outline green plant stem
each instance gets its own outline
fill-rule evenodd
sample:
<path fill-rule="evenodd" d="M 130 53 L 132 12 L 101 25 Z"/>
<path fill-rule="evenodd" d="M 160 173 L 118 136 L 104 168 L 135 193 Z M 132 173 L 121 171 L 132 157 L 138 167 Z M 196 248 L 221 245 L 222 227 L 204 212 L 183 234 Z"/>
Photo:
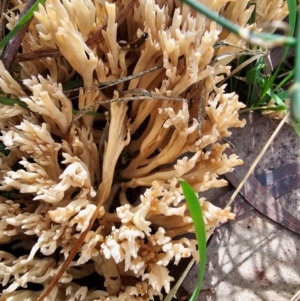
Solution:
<path fill-rule="evenodd" d="M 296 45 L 296 38 L 289 36 L 284 36 L 275 34 L 261 33 L 256 33 L 240 27 L 230 21 L 224 17 L 211 10 L 200 2 L 193 0 L 181 0 L 190 6 L 197 11 L 201 13 L 210 19 L 214 21 L 223 26 L 223 27 L 239 36 L 241 38 L 249 42 L 260 46 L 273 47 L 284 44 L 289 45 Z"/>
<path fill-rule="evenodd" d="M 27 106 L 27 104 L 17 99 L 12 99 L 8 98 L 0 97 L 0 103 L 4 105 L 14 106 L 15 104 L 20 106 L 21 107 L 26 108 Z"/>
<path fill-rule="evenodd" d="M 295 71 L 294 84 L 290 87 L 289 91 L 290 99 L 291 97 L 290 110 L 290 119 L 293 126 L 298 135 L 300 136 L 300 11 L 298 11 L 297 30 L 297 37 L 295 65 L 296 66 Z"/>
<path fill-rule="evenodd" d="M 20 20 L 12 30 L 1 40 L 0 45 L 0 49 L 3 49 L 7 44 L 21 29 L 32 17 L 34 12 L 38 9 L 39 4 L 41 4 L 45 3 L 46 0 L 37 0 L 31 7 L 28 11 Z"/>
<path fill-rule="evenodd" d="M 5 47 L 1 56 L 1 59 L 5 68 L 5 69 L 9 70 L 17 53 L 24 36 L 30 24 L 31 18 L 24 24 L 9 41 Z M 35 3 L 36 0 L 28 0 L 24 9 L 20 15 L 20 19 L 21 18 L 26 15 L 26 14 L 32 7 Z"/>
<path fill-rule="evenodd" d="M 247 112 L 259 110 L 266 111 L 266 110 L 269 111 L 282 111 L 286 110 L 286 106 L 281 106 L 271 107 L 265 106 L 261 106 L 259 107 L 255 107 L 247 108 L 239 110 L 239 114 L 242 114 Z"/>
<path fill-rule="evenodd" d="M 295 75 L 296 68 L 295 68 L 290 71 L 288 73 L 283 79 L 274 89 L 274 91 L 277 91 L 278 90 L 286 83 Z"/>

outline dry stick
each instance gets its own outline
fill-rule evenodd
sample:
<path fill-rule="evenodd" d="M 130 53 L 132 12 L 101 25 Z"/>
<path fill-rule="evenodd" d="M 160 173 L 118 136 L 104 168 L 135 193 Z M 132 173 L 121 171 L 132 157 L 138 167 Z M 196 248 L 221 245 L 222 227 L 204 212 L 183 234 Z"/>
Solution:
<path fill-rule="evenodd" d="M 256 49 L 250 49 L 245 46 L 239 46 L 231 43 L 225 40 L 220 40 L 222 41 L 217 41 L 213 46 L 214 49 L 229 47 L 239 49 L 245 52 L 249 55 L 253 55 L 258 54 L 258 52 L 262 53 L 261 52 L 263 51 L 257 51 Z M 235 52 L 235 54 L 238 54 L 240 52 Z"/>
<path fill-rule="evenodd" d="M 15 59 L 14 62 L 19 63 L 17 62 L 32 61 L 42 59 L 49 57 L 50 57 L 54 58 L 63 56 L 61 52 L 57 49 L 48 49 L 46 50 L 39 50 L 33 51 L 26 53 L 18 54 Z"/>
<path fill-rule="evenodd" d="M 298 291 L 297 291 L 295 295 L 294 295 L 290 301 L 298 301 L 300 297 L 300 290 Z"/>
<path fill-rule="evenodd" d="M 269 52 L 259 51 L 245 51 L 243 52 L 225 52 L 221 54 L 216 56 L 213 60 L 213 63 L 218 62 L 229 57 L 240 58 L 238 57 L 245 56 L 255 56 L 260 55 L 265 56 L 269 54 Z"/>
<path fill-rule="evenodd" d="M 10 40 L 5 47 L 2 54 L 0 59 L 1 59 L 6 70 L 9 70 L 12 64 L 17 53 L 24 36 L 27 30 L 32 19 L 32 17 Z M 28 0 L 26 5 L 24 9 L 20 15 L 20 19 L 26 14 L 31 7 L 35 4 L 36 0 Z"/>
<path fill-rule="evenodd" d="M 1 41 L 5 34 L 5 23 L 6 19 L 5 19 L 4 15 L 6 12 L 8 8 L 8 0 L 4 0 L 0 1 L 0 39 Z"/>
<path fill-rule="evenodd" d="M 172 301 L 178 289 L 187 275 L 190 270 L 196 261 L 194 258 L 192 258 L 189 263 L 188 265 L 183 272 L 180 278 L 178 279 L 176 283 L 165 298 L 164 301 Z"/>
<path fill-rule="evenodd" d="M 131 75 L 122 77 L 117 79 L 102 83 L 90 86 L 87 86 L 63 91 L 64 93 L 68 92 L 72 92 L 80 90 L 84 88 L 84 89 L 95 88 L 95 90 L 85 92 L 85 94 L 92 93 L 98 90 L 102 90 L 119 84 L 124 82 L 129 81 L 147 74 L 151 72 L 155 71 L 163 67 L 162 63 L 161 65 L 155 66 L 147 70 L 140 72 L 136 74 Z M 77 97 L 78 96 L 70 98 L 70 99 L 77 98 Z"/>
<path fill-rule="evenodd" d="M 202 87 L 202 88 L 199 99 L 198 100 L 199 102 L 197 115 L 198 127 L 199 128 L 198 133 L 199 137 L 202 137 L 202 132 L 205 116 L 205 82 Z"/>
<path fill-rule="evenodd" d="M 247 173 L 227 203 L 225 207 L 225 208 L 230 206 L 241 189 L 247 180 L 250 175 L 253 171 L 257 165 L 268 148 L 273 141 L 276 136 L 286 121 L 289 117 L 289 111 L 284 118 L 281 121 L 269 139 L 257 157 L 249 169 Z"/>
<path fill-rule="evenodd" d="M 124 97 L 113 99 L 103 101 L 99 101 L 92 104 L 79 111 L 79 113 L 74 116 L 72 122 L 73 123 L 79 119 L 88 112 L 92 110 L 95 106 L 112 103 L 113 102 L 121 102 L 139 100 L 159 100 L 178 101 L 182 102 L 186 99 L 182 98 L 179 98 L 164 96 L 149 93 L 149 95 L 139 96 Z"/>

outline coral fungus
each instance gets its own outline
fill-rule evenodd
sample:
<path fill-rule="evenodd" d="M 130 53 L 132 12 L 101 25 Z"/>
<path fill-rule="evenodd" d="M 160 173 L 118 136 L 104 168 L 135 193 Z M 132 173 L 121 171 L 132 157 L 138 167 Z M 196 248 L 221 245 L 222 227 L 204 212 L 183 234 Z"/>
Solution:
<path fill-rule="evenodd" d="M 217 85 L 231 69 L 223 63 L 212 60 L 219 50 L 213 47 L 219 39 L 227 39 L 228 35 L 221 27 L 177 1 L 133 0 L 106 1 L 102 0 L 47 0 L 44 6 L 40 5 L 24 37 L 19 57 L 30 52 L 44 54 L 31 61 L 20 61 L 21 68 L 12 77 L 0 61 L 0 84 L 2 96 L 20 99 L 25 106 L 0 105 L 1 141 L 6 149 L 1 155 L 0 191 L 12 194 L 0 198 L 1 283 L 3 288 L 1 300 L 36 300 L 41 293 L 26 286 L 33 283 L 47 287 L 82 235 L 86 234 L 76 256 L 48 296 L 46 300 L 153 300 L 154 296 L 162 297 L 164 292 L 168 293 L 174 279 L 169 273 L 169 265 L 178 263 L 180 259 L 196 255 L 197 241 L 185 237 L 185 233 L 194 232 L 192 220 L 187 209 L 178 178 L 184 178 L 198 193 L 227 183 L 218 177 L 243 163 L 236 155 L 227 156 L 224 151 L 228 145 L 220 143 L 221 138 L 229 136 L 231 127 L 242 127 L 246 122 L 239 120 L 238 110 L 243 107 L 236 94 L 225 93 L 225 86 Z M 249 1 L 231 2 L 232 12 L 228 12 L 227 1 L 203 1 L 212 9 L 234 20 L 238 17 L 240 24 L 246 26 L 253 9 L 241 4 Z M 235 218 L 229 208 L 219 209 L 203 198 L 199 198 L 208 232 L 219 223 Z M 7 28 L 13 28 L 25 1 L 10 1 L 19 7 L 6 13 Z M 146 71 L 156 66 L 156 70 L 125 82 L 119 79 Z M 78 79 L 82 80 L 83 89 L 71 91 L 66 87 Z M 96 273 L 97 281 L 91 286 L 80 280 Z M 114 86 L 100 90 L 97 85 L 119 80 Z M 88 107 L 94 114 L 74 115 L 76 109 L 82 113 Z M 89 222 L 96 213 L 96 219 L 90 229 Z M 49 50 L 56 50 L 57 56 L 47 54 Z"/>

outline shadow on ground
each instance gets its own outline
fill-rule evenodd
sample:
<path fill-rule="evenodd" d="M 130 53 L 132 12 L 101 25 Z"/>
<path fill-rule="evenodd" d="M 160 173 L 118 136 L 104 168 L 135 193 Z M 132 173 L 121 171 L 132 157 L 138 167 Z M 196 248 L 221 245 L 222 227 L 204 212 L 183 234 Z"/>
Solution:
<path fill-rule="evenodd" d="M 217 229 L 209 246 L 206 273 L 202 291 L 198 300 L 225 301 L 289 301 L 296 291 L 300 289 L 300 261 L 297 254 L 300 249 L 300 236 L 289 231 L 275 223 L 256 211 L 252 211 Z M 230 140 L 234 146 L 234 152 L 244 160 L 245 164 L 236 170 L 240 177 L 244 176 L 248 168 L 280 121 L 269 119 L 253 113 L 244 116 L 247 120 L 246 128 L 234 130 Z M 289 125 L 285 125 L 255 170 L 256 175 L 278 167 L 300 161 L 300 140 Z M 300 220 L 300 189 L 298 188 L 276 200 Z M 197 273 L 195 266 L 190 272 L 184 283 L 184 287 L 190 294 L 196 285 Z"/>

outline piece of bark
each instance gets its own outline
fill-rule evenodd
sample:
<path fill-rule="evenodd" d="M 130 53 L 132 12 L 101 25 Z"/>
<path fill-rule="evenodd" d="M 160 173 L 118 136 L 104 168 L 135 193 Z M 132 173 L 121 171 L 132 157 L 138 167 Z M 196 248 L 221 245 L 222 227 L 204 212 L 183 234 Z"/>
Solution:
<path fill-rule="evenodd" d="M 1 18 L 0 27 L 0 40 L 2 40 L 5 34 L 5 25 L 6 21 L 4 17 L 4 12 L 5 14 L 8 8 L 8 0 L 3 0 L 1 1 L 0 2 L 0 14 Z"/>
<path fill-rule="evenodd" d="M 8 43 L 5 47 L 0 58 L 6 70 L 9 70 L 12 64 L 17 53 L 24 36 L 27 31 L 28 28 L 31 21 L 31 18 L 14 36 Z M 20 15 L 19 19 L 21 19 L 28 11 L 34 4 L 37 0 L 28 0 L 28 1 L 24 9 Z"/>

